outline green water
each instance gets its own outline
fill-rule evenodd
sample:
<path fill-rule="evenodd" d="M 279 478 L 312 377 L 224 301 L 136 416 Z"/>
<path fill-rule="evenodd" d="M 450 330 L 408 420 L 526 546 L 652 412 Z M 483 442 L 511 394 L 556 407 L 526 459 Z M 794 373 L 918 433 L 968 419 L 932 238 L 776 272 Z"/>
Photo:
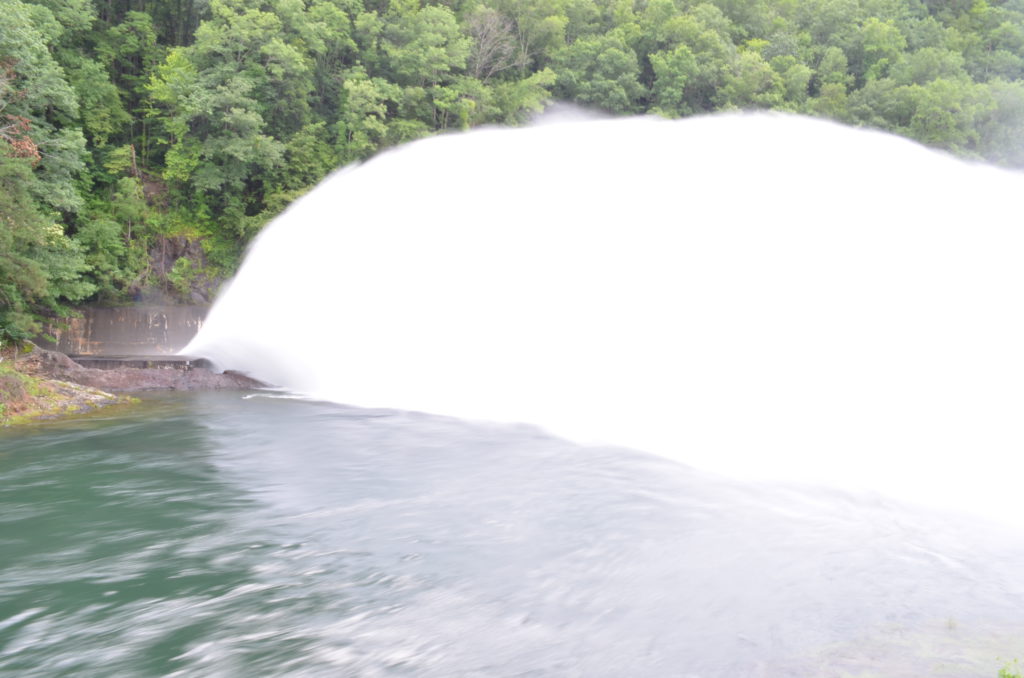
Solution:
<path fill-rule="evenodd" d="M 361 410 L 288 399 L 208 393 L 154 398 L 128 411 L 0 433 L 0 673 L 4 676 L 896 676 L 995 676 L 1004 659 L 1024 653 L 1024 556 L 1017 535 L 982 523 L 907 509 L 881 499 L 808 488 L 746 485 L 708 476 L 641 453 L 574 446 L 527 427 L 492 426 L 406 413 Z"/>

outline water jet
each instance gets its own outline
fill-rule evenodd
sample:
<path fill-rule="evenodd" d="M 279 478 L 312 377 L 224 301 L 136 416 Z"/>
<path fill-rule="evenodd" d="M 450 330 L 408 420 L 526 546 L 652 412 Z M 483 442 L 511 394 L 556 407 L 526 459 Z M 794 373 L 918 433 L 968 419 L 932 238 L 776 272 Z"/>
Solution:
<path fill-rule="evenodd" d="M 625 445 L 733 476 L 867 488 L 901 498 L 997 516 L 1024 515 L 1019 489 L 1024 411 L 1024 322 L 1020 310 L 1022 236 L 1016 207 L 1024 185 L 1021 175 L 959 160 L 890 135 L 780 114 L 735 114 L 674 121 L 644 119 L 587 121 L 428 138 L 339 171 L 291 207 L 260 235 L 238 274 L 185 351 L 310 397 L 363 406 L 438 413 L 476 420 L 530 422 L 577 441 Z"/>

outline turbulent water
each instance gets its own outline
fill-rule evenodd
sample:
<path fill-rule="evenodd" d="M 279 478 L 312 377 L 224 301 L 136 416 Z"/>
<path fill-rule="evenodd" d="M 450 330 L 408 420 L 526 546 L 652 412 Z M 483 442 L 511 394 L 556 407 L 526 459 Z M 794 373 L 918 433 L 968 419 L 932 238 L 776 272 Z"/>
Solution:
<path fill-rule="evenodd" d="M 207 393 L 155 400 L 127 413 L 47 425 L 34 431 L 0 432 L 0 675 L 22 678 L 70 676 L 321 676 L 514 677 L 770 677 L 991 678 L 1014 657 L 1024 657 L 1024 553 L 1017 534 L 976 521 L 911 509 L 874 496 L 795 486 L 737 482 L 696 471 L 662 458 L 609 447 L 580 447 L 524 426 L 484 424 L 397 411 L 356 409 L 292 399 Z"/>
<path fill-rule="evenodd" d="M 1023 521 L 1024 353 L 1022 176 L 962 162 L 895 137 L 786 115 L 735 115 L 673 121 L 649 119 L 589 121 L 444 136 L 415 143 L 334 175 L 292 207 L 261 235 L 238 276 L 187 351 L 301 393 L 342 403 L 430 412 L 483 421 L 528 422 L 577 441 L 629 446 L 737 477 L 812 481 L 845 488 L 871 488 L 899 498 Z"/>

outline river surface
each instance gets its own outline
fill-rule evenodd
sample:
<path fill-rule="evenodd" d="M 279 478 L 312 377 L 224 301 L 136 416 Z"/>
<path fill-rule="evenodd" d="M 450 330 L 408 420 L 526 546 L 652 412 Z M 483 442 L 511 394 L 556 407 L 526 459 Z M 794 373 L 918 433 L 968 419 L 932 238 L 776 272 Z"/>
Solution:
<path fill-rule="evenodd" d="M 880 497 L 792 485 L 739 483 L 626 449 L 577 446 L 526 426 L 494 425 L 394 411 L 360 409 L 260 394 L 201 393 L 155 398 L 126 411 L 0 433 L 0 674 L 7 676 L 599 676 L 817 676 L 992 676 L 1024 651 L 1024 554 L 1020 532 L 965 517 L 910 508 Z"/>

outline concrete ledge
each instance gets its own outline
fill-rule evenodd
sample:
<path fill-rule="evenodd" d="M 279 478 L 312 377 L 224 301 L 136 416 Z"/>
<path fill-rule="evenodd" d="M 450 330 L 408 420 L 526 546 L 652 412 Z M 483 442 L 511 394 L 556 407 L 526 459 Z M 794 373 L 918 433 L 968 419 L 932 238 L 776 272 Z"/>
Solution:
<path fill-rule="evenodd" d="M 124 367 L 146 369 L 172 369 L 184 371 L 188 371 L 194 368 L 210 368 L 211 366 L 208 360 L 189 356 L 173 355 L 133 355 L 113 356 L 105 355 L 101 356 L 93 355 L 69 355 L 68 357 L 83 367 L 95 369 L 110 370 Z"/>

